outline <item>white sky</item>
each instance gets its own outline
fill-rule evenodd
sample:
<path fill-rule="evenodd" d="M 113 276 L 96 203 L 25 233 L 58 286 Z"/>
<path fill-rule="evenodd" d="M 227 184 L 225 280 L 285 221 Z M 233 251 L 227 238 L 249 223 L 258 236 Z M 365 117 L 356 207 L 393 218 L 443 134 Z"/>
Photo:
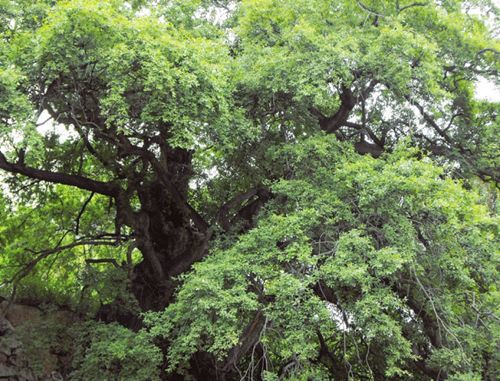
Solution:
<path fill-rule="evenodd" d="M 483 78 L 478 81 L 477 87 L 475 92 L 476 98 L 491 101 L 500 102 L 500 89 L 491 82 Z"/>

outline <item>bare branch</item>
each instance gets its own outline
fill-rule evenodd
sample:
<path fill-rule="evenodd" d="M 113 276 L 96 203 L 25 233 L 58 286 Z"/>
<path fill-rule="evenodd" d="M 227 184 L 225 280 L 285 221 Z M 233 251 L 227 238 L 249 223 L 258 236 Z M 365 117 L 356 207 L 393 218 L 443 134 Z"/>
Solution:
<path fill-rule="evenodd" d="M 363 4 L 358 0 L 357 0 L 357 4 L 361 7 L 360 8 L 376 16 L 381 17 L 387 17 L 378 13 L 374 10 L 369 8 Z"/>
<path fill-rule="evenodd" d="M 112 259 L 106 258 L 104 259 L 87 259 L 84 261 L 88 264 L 95 263 L 110 263 L 114 265 L 114 267 L 119 268 L 121 268 L 120 267 L 115 259 Z"/>
<path fill-rule="evenodd" d="M 419 6 L 425 6 L 428 4 L 426 3 L 417 3 L 419 2 L 415 3 L 405 6 L 401 8 L 398 7 L 398 12 L 401 12 L 409 8 Z"/>
<path fill-rule="evenodd" d="M 491 52 L 496 54 L 500 54 L 500 51 L 497 50 L 493 48 L 485 48 L 480 50 L 476 53 L 476 57 L 485 52 Z"/>
<path fill-rule="evenodd" d="M 462 116 L 464 116 L 464 114 L 462 113 L 457 114 L 453 115 L 449 122 L 447 127 L 442 131 L 445 132 L 450 129 L 450 128 L 452 125 L 455 118 Z"/>
<path fill-rule="evenodd" d="M 368 85 L 365 89 L 361 91 L 360 95 L 358 97 L 357 102 L 359 102 L 359 98 L 366 100 L 368 97 L 374 90 L 376 86 L 376 85 L 380 83 L 381 82 L 375 79 L 372 79 Z"/>
<path fill-rule="evenodd" d="M 382 141 L 368 128 L 358 124 L 346 121 L 343 126 L 354 128 L 358 130 L 364 130 L 369 136 L 372 141 L 378 146 L 382 149 L 384 148 L 384 145 Z"/>
<path fill-rule="evenodd" d="M 0 150 L 0 168 L 8 172 L 23 175 L 33 179 L 38 179 L 47 182 L 72 186 L 85 190 L 108 196 L 115 197 L 118 195 L 120 189 L 118 185 L 112 182 L 103 182 L 92 180 L 88 178 L 77 175 L 73 175 L 42 170 L 31 167 L 18 163 L 9 163 L 2 152 Z"/>
<path fill-rule="evenodd" d="M 82 208 L 79 213 L 76 220 L 77 222 L 76 221 L 75 235 L 79 235 L 79 231 L 80 219 L 84 212 L 88 204 L 89 204 L 95 193 L 96 192 L 92 192 L 88 199 L 85 202 L 82 207 Z"/>
<path fill-rule="evenodd" d="M 448 143 L 453 146 L 454 144 L 453 140 L 452 140 L 446 132 L 439 127 L 432 117 L 425 112 L 423 106 L 422 106 L 408 95 L 403 96 L 413 105 L 417 108 L 424 119 L 429 125 L 433 127 L 436 132 Z"/>

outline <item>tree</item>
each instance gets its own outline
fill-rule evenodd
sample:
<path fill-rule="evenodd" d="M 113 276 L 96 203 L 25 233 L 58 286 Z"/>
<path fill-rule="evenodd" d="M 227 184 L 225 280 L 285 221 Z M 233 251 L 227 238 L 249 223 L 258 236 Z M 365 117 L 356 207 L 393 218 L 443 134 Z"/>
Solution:
<path fill-rule="evenodd" d="M 500 178 L 498 152 L 498 105 L 474 98 L 475 83 L 481 76 L 498 84 L 500 44 L 496 36 L 498 9 L 490 2 L 351 2 L 249 0 L 235 3 L 216 1 L 125 2 L 117 1 L 2 1 L 0 50 L 0 120 L 2 124 L 0 166 L 6 177 L 0 206 L 5 220 L 1 233 L 3 289 L 19 295 L 56 293 L 56 299 L 100 301 L 98 317 L 107 322 L 117 321 L 137 332 L 137 337 L 115 324 L 93 328 L 101 336 L 90 347 L 88 364 L 80 355 L 75 378 L 95 369 L 95 358 L 126 361 L 125 348 L 156 342 L 166 355 L 164 379 L 407 379 L 494 379 L 499 363 L 500 318 L 498 309 L 499 231 L 496 197 Z M 47 119 L 57 127 L 40 133 Z M 108 347 L 120 355 L 103 355 Z M 114 339 L 123 344 L 100 345 Z M 158 373 L 140 372 L 142 379 Z"/>

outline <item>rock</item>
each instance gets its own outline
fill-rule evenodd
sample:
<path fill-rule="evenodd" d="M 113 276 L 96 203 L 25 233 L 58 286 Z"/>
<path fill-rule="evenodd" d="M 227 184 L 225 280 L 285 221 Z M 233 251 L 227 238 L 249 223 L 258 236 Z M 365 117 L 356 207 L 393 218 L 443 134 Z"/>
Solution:
<path fill-rule="evenodd" d="M 39 357 L 43 362 L 43 368 L 41 372 L 40 376 L 46 378 L 51 378 L 51 374 L 57 366 L 58 360 L 58 356 L 45 351 L 41 351 L 40 353 L 39 351 Z"/>
<path fill-rule="evenodd" d="M 16 369 L 14 366 L 3 363 L 0 363 L 0 377 L 6 377 L 15 376 L 16 374 Z"/>
<path fill-rule="evenodd" d="M 34 307 L 27 306 L 15 304 L 11 304 L 10 308 L 5 312 L 8 305 L 8 301 L 4 300 L 0 305 L 0 311 L 5 314 L 5 317 L 12 325 L 15 328 L 27 323 L 32 323 L 41 316 L 41 311 Z"/>
<path fill-rule="evenodd" d="M 14 335 L 9 335 L 11 336 L 6 336 L 2 338 L 1 342 L 4 343 L 12 350 L 22 346 L 22 342 Z"/>
<path fill-rule="evenodd" d="M 8 359 L 9 363 L 10 363 L 17 366 L 21 364 L 18 363 L 18 357 L 14 355 L 15 356 L 10 356 Z"/>
<path fill-rule="evenodd" d="M 8 360 L 7 354 L 6 356 L 5 354 L 0 352 L 0 362 L 7 362 Z"/>
<path fill-rule="evenodd" d="M 12 353 L 11 349 L 6 340 L 5 341 L 3 337 L 1 340 L 0 338 L 0 353 L 2 353 L 6 355 L 6 356 L 10 356 Z"/>
<path fill-rule="evenodd" d="M 31 370 L 27 369 L 22 369 L 19 373 L 19 381 L 23 376 L 26 380 L 27 381 L 37 381 L 37 378 Z"/>
<path fill-rule="evenodd" d="M 0 320 L 0 333 L 3 335 L 9 335 L 14 333 L 14 329 L 10 322 L 6 319 L 4 318 Z"/>
<path fill-rule="evenodd" d="M 51 373 L 52 379 L 52 380 L 57 381 L 63 381 L 63 377 L 62 376 L 59 372 L 53 372 Z"/>

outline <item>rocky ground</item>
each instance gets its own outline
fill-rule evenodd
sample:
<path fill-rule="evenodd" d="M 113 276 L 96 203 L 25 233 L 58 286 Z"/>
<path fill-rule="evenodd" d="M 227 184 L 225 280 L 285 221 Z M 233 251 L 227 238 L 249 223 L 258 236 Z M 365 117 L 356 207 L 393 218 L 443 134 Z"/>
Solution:
<path fill-rule="evenodd" d="M 51 350 L 39 350 L 36 357 L 39 364 L 34 370 L 30 360 L 23 351 L 26 346 L 21 340 L 20 330 L 31 331 L 48 318 L 38 308 L 16 304 L 9 305 L 8 301 L 4 300 L 0 305 L 0 381 L 60 381 L 64 380 L 63 376 L 58 370 L 68 364 L 68 356 L 59 356 L 51 352 Z M 62 322 L 68 321 L 68 316 L 64 316 L 66 311 L 55 311 L 56 319 Z"/>

